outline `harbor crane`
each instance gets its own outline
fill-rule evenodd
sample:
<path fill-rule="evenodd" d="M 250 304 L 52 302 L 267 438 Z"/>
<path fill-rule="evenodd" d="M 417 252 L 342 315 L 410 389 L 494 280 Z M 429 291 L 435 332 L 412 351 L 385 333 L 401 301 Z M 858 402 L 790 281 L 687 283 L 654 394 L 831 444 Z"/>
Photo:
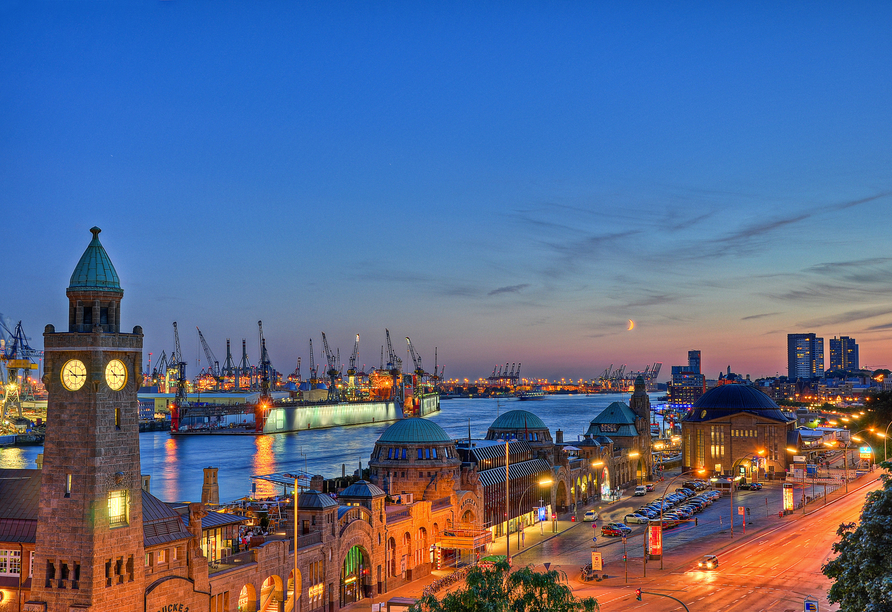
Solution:
<path fill-rule="evenodd" d="M 391 376 L 392 381 L 391 398 L 399 402 L 403 401 L 403 394 L 401 381 L 401 373 L 402 361 L 394 352 L 390 336 L 389 329 L 385 329 L 386 335 L 386 342 L 388 359 L 387 368 Z"/>
<path fill-rule="evenodd" d="M 206 341 L 200 329 L 196 327 L 198 332 L 199 340 L 208 361 L 207 372 L 209 374 L 215 379 L 215 387 L 219 385 L 220 373 L 219 361 L 217 360 L 210 347 Z"/>
<path fill-rule="evenodd" d="M 407 335 L 406 339 L 409 351 L 415 368 L 414 372 L 416 376 L 420 379 L 427 375 L 424 370 L 421 356 L 417 354 L 413 345 L 409 337 Z"/>
<path fill-rule="evenodd" d="M 251 378 L 252 368 L 249 361 L 246 346 L 246 339 L 242 338 L 242 356 L 237 369 L 236 382 L 236 388 L 241 387 L 241 378 L 245 376 Z M 248 386 L 251 386 L 250 381 Z"/>
<path fill-rule="evenodd" d="M 326 355 L 328 368 L 326 372 L 329 379 L 328 395 L 327 396 L 328 401 L 340 401 L 340 394 L 338 389 L 337 382 L 341 373 L 338 364 L 339 360 L 331 351 L 324 332 L 322 332 L 322 336 L 325 355 Z"/>
<path fill-rule="evenodd" d="M 231 352 L 231 342 L 229 338 L 226 338 L 226 358 L 222 367 L 221 376 L 226 377 L 234 377 L 236 368 L 235 367 Z"/>
<path fill-rule="evenodd" d="M 353 350 L 350 358 L 349 365 L 347 372 L 348 376 L 352 377 L 356 375 L 356 362 L 358 355 L 360 336 L 357 332 L 355 339 Z"/>
<path fill-rule="evenodd" d="M 22 418 L 22 395 L 31 396 L 30 370 L 38 370 L 38 364 L 33 360 L 42 358 L 44 352 L 32 348 L 29 344 L 20 320 L 16 325 L 14 330 L 10 330 L 8 325 L 3 322 L 0 315 L 0 358 L 0 391 L 4 391 L 0 404 L 0 418 L 5 417 L 7 412 L 14 406 L 17 411 L 17 416 Z M 2 371 L 5 369 L 8 380 L 3 380 Z M 23 371 L 20 383 L 18 374 L 19 370 Z"/>
<path fill-rule="evenodd" d="M 174 364 L 177 369 L 177 389 L 175 399 L 175 403 L 181 410 L 187 405 L 186 386 L 186 364 L 183 360 L 178 332 L 177 322 L 173 322 L 175 345 L 175 349 L 173 357 Z"/>
<path fill-rule="evenodd" d="M 265 338 L 263 334 L 262 321 L 258 320 L 258 325 L 261 348 L 260 359 L 260 398 L 262 403 L 265 399 L 271 403 L 271 396 L 270 392 L 271 384 L 271 372 L 272 368 L 271 363 L 265 342 Z"/>
<path fill-rule="evenodd" d="M 299 386 L 302 382 L 301 375 L 301 358 L 299 355 L 297 359 L 297 364 L 295 369 L 293 373 L 289 377 L 289 381 L 294 383 Z"/>
<path fill-rule="evenodd" d="M 319 382 L 318 375 L 318 368 L 315 363 L 314 353 L 313 348 L 312 337 L 309 340 L 310 369 L 310 389 L 316 389 Z"/>

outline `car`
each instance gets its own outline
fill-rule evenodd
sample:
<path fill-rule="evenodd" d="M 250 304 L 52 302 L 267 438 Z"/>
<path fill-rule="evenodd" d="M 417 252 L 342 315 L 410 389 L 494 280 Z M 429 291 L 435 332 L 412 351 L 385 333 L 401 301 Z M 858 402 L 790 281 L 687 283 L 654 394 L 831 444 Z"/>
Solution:
<path fill-rule="evenodd" d="M 751 483 L 750 488 L 751 486 L 751 490 L 762 490 L 763 486 L 762 483 L 758 483 L 754 482 L 755 483 Z"/>
<path fill-rule="evenodd" d="M 601 535 L 604 536 L 617 537 L 621 537 L 623 534 L 622 530 L 615 527 L 608 525 L 606 525 L 601 528 Z"/>
<path fill-rule="evenodd" d="M 583 522 L 592 522 L 598 520 L 598 514 L 596 510 L 589 510 L 584 514 L 583 518 Z"/>
<path fill-rule="evenodd" d="M 715 569 L 719 567 L 719 562 L 716 555 L 709 554 L 703 556 L 698 563 L 698 567 L 705 569 Z"/>
<path fill-rule="evenodd" d="M 640 524 L 649 522 L 649 517 L 635 513 L 627 514 L 623 519 L 625 523 L 635 523 Z"/>
<path fill-rule="evenodd" d="M 647 491 L 646 486 L 642 485 L 639 485 L 635 487 L 634 496 L 643 496 L 645 495 Z"/>
<path fill-rule="evenodd" d="M 652 492 L 655 490 L 655 486 L 654 483 L 648 483 L 645 485 L 647 493 L 648 492 Z"/>
<path fill-rule="evenodd" d="M 751 484 L 749 483 L 742 483 L 738 485 L 738 489 L 741 490 L 750 490 L 751 488 Z"/>
<path fill-rule="evenodd" d="M 617 529 L 625 535 L 631 534 L 632 529 L 623 523 L 614 522 L 612 523 L 608 523 L 607 526 Z"/>
<path fill-rule="evenodd" d="M 662 522 L 662 529 L 671 529 L 676 527 L 680 525 L 680 521 L 676 519 L 668 519 L 664 518 Z"/>

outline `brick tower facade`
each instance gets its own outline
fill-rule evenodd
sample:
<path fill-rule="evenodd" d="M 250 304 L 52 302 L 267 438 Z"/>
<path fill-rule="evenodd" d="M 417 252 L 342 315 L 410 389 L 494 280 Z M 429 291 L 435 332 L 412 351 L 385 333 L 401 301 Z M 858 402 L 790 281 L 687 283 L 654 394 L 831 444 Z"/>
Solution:
<path fill-rule="evenodd" d="M 47 420 L 51 425 L 46 434 L 31 596 L 25 612 L 85 610 L 137 610 L 143 608 L 144 580 L 144 542 L 139 448 L 137 391 L 141 367 L 143 333 L 137 325 L 130 334 L 120 332 L 120 304 L 123 293 L 116 272 L 98 238 L 99 228 L 92 228 L 93 238 L 74 271 L 67 292 L 69 300 L 69 331 L 57 333 L 51 324 L 45 329 L 45 372 L 43 380 L 48 392 Z"/>

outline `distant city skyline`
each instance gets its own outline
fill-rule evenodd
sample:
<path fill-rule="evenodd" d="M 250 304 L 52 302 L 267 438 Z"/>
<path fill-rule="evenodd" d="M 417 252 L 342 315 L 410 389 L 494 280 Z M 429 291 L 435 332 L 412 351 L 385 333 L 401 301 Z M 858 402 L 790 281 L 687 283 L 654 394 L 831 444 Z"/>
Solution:
<path fill-rule="evenodd" d="M 890 5 L 565 5 L 527 3 L 474 5 L 364 4 L 70 3 L 0 4 L 0 106 L 0 184 L 5 272 L 0 313 L 22 323 L 38 347 L 45 324 L 64 325 L 68 312 L 60 295 L 96 224 L 126 293 L 122 327 L 143 326 L 146 352 L 171 353 L 175 320 L 191 375 L 200 352 L 197 325 L 221 362 L 229 337 L 237 360 L 246 337 L 251 361 L 258 360 L 257 321 L 262 319 L 271 360 L 281 372 L 307 368 L 310 336 L 320 362 L 322 331 L 347 362 L 355 333 L 361 334 L 360 363 L 378 365 L 386 327 L 406 363 L 406 335 L 431 369 L 436 348 L 447 377 L 486 378 L 496 364 L 521 363 L 523 376 L 594 379 L 611 364 L 637 370 L 662 361 L 661 382 L 692 348 L 702 351 L 701 372 L 710 379 L 727 370 L 754 377 L 787 374 L 787 333 L 857 337 L 861 367 L 892 366 L 892 261 L 885 236 L 892 207 L 892 154 Z"/>

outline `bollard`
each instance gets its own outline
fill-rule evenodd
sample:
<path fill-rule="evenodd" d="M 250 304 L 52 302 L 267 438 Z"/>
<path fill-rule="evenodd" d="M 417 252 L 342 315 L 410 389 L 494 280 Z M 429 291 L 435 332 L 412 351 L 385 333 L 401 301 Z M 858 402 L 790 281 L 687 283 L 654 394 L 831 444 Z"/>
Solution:
<path fill-rule="evenodd" d="M 779 511 L 778 514 L 778 518 L 783 518 L 783 513 L 784 515 L 783 511 Z"/>

